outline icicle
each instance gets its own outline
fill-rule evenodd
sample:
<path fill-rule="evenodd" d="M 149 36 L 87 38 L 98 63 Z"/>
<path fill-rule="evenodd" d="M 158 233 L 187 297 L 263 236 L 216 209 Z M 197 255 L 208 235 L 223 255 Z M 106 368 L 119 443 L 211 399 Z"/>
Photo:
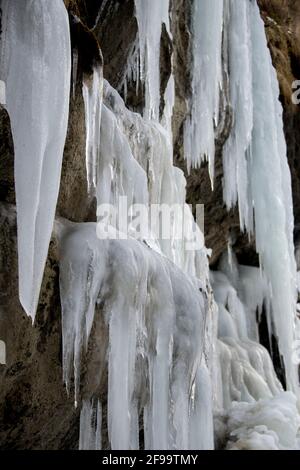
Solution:
<path fill-rule="evenodd" d="M 167 30 L 170 31 L 169 18 L 169 0 L 152 0 L 151 2 L 142 0 L 135 0 L 136 15 L 138 24 L 139 36 L 140 58 L 140 79 L 145 85 L 145 107 L 144 114 L 145 118 L 150 119 L 159 120 L 160 95 L 160 47 L 162 24 L 165 23 Z"/>
<path fill-rule="evenodd" d="M 124 93 L 124 100 L 126 103 L 127 97 L 127 93 L 128 83 L 136 83 L 136 94 L 138 94 L 139 88 L 139 78 L 140 80 L 139 73 L 140 67 L 139 62 L 140 58 L 139 53 L 139 45 L 137 39 L 132 47 L 130 52 L 128 56 L 129 58 L 123 79 L 119 88 L 119 89 L 123 89 Z"/>
<path fill-rule="evenodd" d="M 251 189 L 248 179 L 249 154 L 251 150 L 251 143 L 253 124 L 253 102 L 250 25 L 249 18 L 249 2 L 243 0 L 238 2 L 230 0 L 229 45 L 230 96 L 234 114 L 234 124 L 233 129 L 223 149 L 224 186 L 224 200 L 228 209 L 233 208 L 237 201 L 239 202 L 240 225 L 242 230 L 246 228 L 249 232 L 253 232 L 253 215 Z"/>
<path fill-rule="evenodd" d="M 6 103 L 6 86 L 4 81 L 0 80 L 0 104 L 5 105 Z"/>
<path fill-rule="evenodd" d="M 73 50 L 72 59 L 72 87 L 73 99 L 75 99 L 76 87 L 77 81 L 78 63 L 78 51 L 75 47 Z"/>
<path fill-rule="evenodd" d="M 101 450 L 101 434 L 102 412 L 102 407 L 100 402 L 94 399 L 89 400 L 83 400 L 80 418 L 80 433 L 79 450 Z"/>
<path fill-rule="evenodd" d="M 85 106 L 86 138 L 86 164 L 87 172 L 88 190 L 91 195 L 95 192 L 97 185 L 97 175 L 99 159 L 100 143 L 100 132 L 101 112 L 103 88 L 103 74 L 102 67 L 98 65 L 99 66 L 94 66 L 92 78 L 87 76 L 83 82 L 83 95 Z"/>
<path fill-rule="evenodd" d="M 26 312 L 34 319 L 38 302 L 41 283 L 50 240 L 59 188 L 62 159 L 67 127 L 69 103 L 71 60 L 70 37 L 68 16 L 62 0 L 33 0 L 29 2 L 20 2 L 16 0 L 3 0 L 1 4 L 2 10 L 1 61 L 1 78 L 6 84 L 6 107 L 10 116 L 15 152 L 15 173 L 18 231 L 19 287 L 20 300 Z"/>
<path fill-rule="evenodd" d="M 195 391 L 193 399 L 193 408 L 191 411 L 190 438 L 191 441 L 190 448 L 196 450 L 214 450 L 213 431 L 213 417 L 212 412 L 213 408 L 212 404 L 213 394 L 209 372 L 205 364 L 198 368 L 195 383 Z"/>
<path fill-rule="evenodd" d="M 252 142 L 252 157 L 250 161 L 250 173 L 253 201 L 255 212 L 255 223 L 256 245 L 263 269 L 272 289 L 272 308 L 275 327 L 279 342 L 279 348 L 284 360 L 286 371 L 288 387 L 298 394 L 299 390 L 297 367 L 292 362 L 296 305 L 296 267 L 294 255 L 293 234 L 293 209 L 291 189 L 291 178 L 286 155 L 286 146 L 283 129 L 282 108 L 278 100 L 279 94 L 279 88 L 275 70 L 272 65 L 271 57 L 267 45 L 263 21 L 260 16 L 259 9 L 256 2 L 252 2 L 250 12 L 252 49 L 254 124 Z"/>
<path fill-rule="evenodd" d="M 222 83 L 222 44 L 223 22 L 223 0 L 205 0 L 193 2 L 192 25 L 193 40 L 192 53 L 192 97 L 190 101 L 190 114 L 186 121 L 184 129 L 184 152 L 187 162 L 188 170 L 199 167 L 201 163 L 204 159 L 208 160 L 210 177 L 213 187 L 214 171 L 215 141 L 215 127 L 217 126 L 219 117 L 219 100 Z"/>

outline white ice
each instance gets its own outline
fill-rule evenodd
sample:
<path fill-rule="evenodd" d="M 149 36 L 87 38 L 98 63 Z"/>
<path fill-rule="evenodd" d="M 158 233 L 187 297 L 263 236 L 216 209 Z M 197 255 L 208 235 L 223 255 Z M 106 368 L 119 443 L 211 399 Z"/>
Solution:
<path fill-rule="evenodd" d="M 252 87 L 251 42 L 249 13 L 250 5 L 248 1 L 241 1 L 229 0 L 230 11 L 228 29 L 229 29 L 228 36 L 230 83 L 230 98 L 234 113 L 234 119 L 233 128 L 223 150 L 224 182 L 224 200 L 228 209 L 232 208 L 238 202 L 241 229 L 247 228 L 248 232 L 253 231 L 253 213 L 251 192 L 251 188 L 248 178 L 249 155 L 251 151 L 251 146 L 253 123 L 253 91 Z"/>
<path fill-rule="evenodd" d="M 98 240 L 96 233 L 96 224 L 73 224 L 61 221 L 58 227 L 60 242 L 60 283 L 63 314 L 63 361 L 65 381 L 69 387 L 74 368 L 76 401 L 80 401 L 80 377 L 94 318 L 96 304 L 101 305 L 101 313 L 109 330 L 108 369 L 108 427 L 109 439 L 112 449 L 135 449 L 139 447 L 139 417 L 143 412 L 145 444 L 146 449 L 185 449 L 212 446 L 212 413 L 209 375 L 202 360 L 206 311 L 205 288 L 196 278 L 188 277 L 168 259 L 158 254 L 141 242 L 134 240 Z M 92 409 L 90 404 L 84 400 L 81 417 L 82 447 L 90 449 L 90 440 L 94 441 L 90 426 Z M 194 430 L 204 429 L 206 425 L 206 436 L 199 432 L 195 435 Z M 89 400 L 95 398 L 96 390 L 91 390 Z M 204 390 L 207 394 L 206 402 L 202 402 Z"/>
<path fill-rule="evenodd" d="M 298 432 L 300 424 L 299 414 L 297 409 L 295 396 L 290 392 L 283 392 L 270 400 L 260 400 L 255 404 L 238 403 L 234 403 L 228 414 L 228 421 L 229 441 L 226 447 L 227 450 L 295 450 L 299 449 L 299 436 Z"/>
<path fill-rule="evenodd" d="M 140 79 L 145 85 L 145 107 L 144 114 L 145 118 L 151 119 L 159 121 L 160 99 L 160 47 L 162 27 L 163 22 L 166 25 L 167 31 L 170 31 L 169 18 L 169 0 L 153 0 L 149 1 L 141 0 L 135 0 L 136 18 L 137 18 L 139 39 L 140 57 Z"/>
<path fill-rule="evenodd" d="M 6 103 L 6 86 L 4 81 L 0 80 L 0 104 L 5 105 Z"/>
<path fill-rule="evenodd" d="M 260 16 L 259 9 L 256 3 L 252 1 L 250 11 L 252 58 L 254 121 L 249 178 L 255 213 L 255 226 L 256 246 L 265 275 L 271 285 L 273 319 L 275 326 L 275 333 L 278 338 L 280 351 L 283 356 L 286 370 L 288 387 L 298 394 L 299 386 L 297 366 L 292 363 L 293 343 L 295 338 L 296 290 L 296 265 L 294 255 L 293 232 L 293 211 L 291 177 L 288 165 L 285 139 L 283 130 L 282 109 L 278 99 L 279 95 L 279 87 L 276 74 L 267 45 L 263 21 Z"/>
<path fill-rule="evenodd" d="M 204 159 L 209 161 L 209 171 L 213 187 L 214 171 L 215 143 L 215 129 L 219 120 L 219 112 L 220 94 L 223 80 L 222 73 L 222 45 L 223 23 L 223 0 L 203 0 L 193 2 L 192 21 L 192 54 L 191 63 L 192 85 L 192 94 L 189 105 L 189 115 L 185 123 L 184 132 L 184 152 L 187 163 L 188 170 L 199 167 Z"/>
<path fill-rule="evenodd" d="M 88 187 L 89 193 L 93 195 L 95 193 L 97 185 L 97 174 L 99 162 L 100 144 L 100 128 L 102 105 L 103 83 L 103 71 L 101 66 L 98 65 L 93 67 L 93 75 L 84 78 L 83 83 L 83 95 L 85 107 L 86 139 L 86 163 Z"/>
<path fill-rule="evenodd" d="M 6 107 L 10 116 L 15 152 L 15 174 L 18 232 L 19 288 L 20 301 L 26 312 L 34 319 L 50 240 L 59 188 L 63 152 L 67 129 L 69 105 L 71 58 L 69 23 L 67 12 L 62 0 L 35 0 L 23 2 L 16 0 L 3 0 L 1 4 L 2 8 L 1 65 L 0 77 L 6 84 Z"/>

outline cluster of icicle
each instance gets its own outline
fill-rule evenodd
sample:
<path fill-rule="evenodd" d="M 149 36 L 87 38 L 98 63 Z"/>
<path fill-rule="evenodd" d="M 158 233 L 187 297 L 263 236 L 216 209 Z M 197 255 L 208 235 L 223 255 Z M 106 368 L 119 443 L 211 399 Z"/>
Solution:
<path fill-rule="evenodd" d="M 215 421 L 215 439 L 219 446 L 231 449 L 251 450 L 298 449 L 300 444 L 298 433 L 300 422 L 296 396 L 290 392 L 285 392 L 276 375 L 269 352 L 260 344 L 258 326 L 264 313 L 267 320 L 269 334 L 271 330 L 271 310 L 272 300 L 267 280 L 259 268 L 239 265 L 234 254 L 230 250 L 221 259 L 218 271 L 211 271 L 211 284 L 218 307 L 216 354 L 213 366 L 215 399 L 214 407 Z M 273 344 L 270 336 L 269 343 Z"/>
<path fill-rule="evenodd" d="M 192 82 L 193 92 L 190 105 L 190 115 L 185 124 L 185 154 L 189 167 L 197 167 L 204 158 L 209 160 L 212 175 L 216 129 L 222 112 L 219 102 L 225 86 L 220 69 L 223 58 L 228 56 L 229 92 L 233 113 L 233 129 L 223 149 L 224 186 L 224 201 L 229 209 L 238 203 L 241 229 L 255 235 L 256 245 L 262 269 L 270 288 L 274 333 L 278 337 L 280 351 L 284 358 L 289 388 L 299 394 L 297 366 L 291 363 L 295 326 L 296 300 L 296 270 L 293 240 L 293 212 L 291 179 L 287 161 L 286 146 L 283 130 L 282 109 L 279 100 L 279 89 L 276 74 L 267 45 L 263 23 L 256 1 L 217 0 L 194 2 L 193 23 L 193 47 Z M 224 52 L 224 44 L 228 44 L 228 51 Z"/>
<path fill-rule="evenodd" d="M 112 204 L 118 212 L 120 198 L 127 196 L 127 204 L 179 204 L 185 207 L 184 237 L 180 237 L 181 221 L 174 217 L 171 240 L 162 239 L 158 226 L 138 241 L 135 236 L 137 228 L 135 217 L 129 223 L 130 240 L 101 239 L 102 223 L 72 223 L 65 220 L 56 221 L 56 230 L 60 247 L 60 281 L 63 333 L 63 374 L 68 391 L 74 384 L 76 405 L 81 406 L 80 449 L 100 449 L 104 439 L 114 449 L 212 449 L 214 445 L 213 410 L 216 414 L 215 431 L 218 440 L 230 439 L 226 448 L 263 448 L 290 449 L 299 447 L 297 436 L 299 421 L 295 395 L 284 391 L 276 376 L 269 353 L 259 343 L 257 315 L 266 312 L 270 335 L 274 327 L 284 360 L 289 388 L 297 392 L 296 368 L 291 364 L 295 306 L 292 208 L 291 189 L 278 95 L 278 87 L 257 5 L 247 0 L 205 0 L 194 2 L 193 47 L 193 98 L 185 129 L 185 149 L 189 168 L 199 166 L 204 157 L 210 160 L 210 173 L 213 180 L 216 129 L 220 118 L 220 96 L 223 84 L 223 45 L 228 44 L 230 96 L 234 114 L 233 128 L 224 150 L 224 197 L 228 208 L 238 202 L 242 228 L 254 233 L 253 210 L 255 214 L 255 235 L 263 270 L 237 265 L 233 255 L 222 260 L 219 271 L 210 273 L 202 235 L 186 202 L 184 173 L 173 166 L 172 114 L 174 103 L 174 79 L 172 74 L 164 96 L 165 110 L 160 114 L 159 54 L 162 23 L 170 34 L 169 0 L 141 1 L 135 0 L 139 31 L 139 60 L 130 61 L 130 74 L 137 63 L 140 70 L 135 73 L 145 85 L 145 117 L 128 110 L 120 96 L 103 78 L 101 68 L 95 68 L 93 76 L 84 81 L 83 92 L 86 115 L 86 158 L 88 185 L 98 204 Z M 2 0 L 1 79 L 5 84 L 7 109 L 10 115 L 15 146 L 20 292 L 21 301 L 28 314 L 34 317 L 54 217 L 67 124 L 70 83 L 70 36 L 67 15 L 62 0 L 34 0 L 20 4 L 17 0 Z M 201 249 L 194 251 L 185 249 L 192 238 Z M 120 228 L 117 223 L 108 228 L 115 234 Z M 216 300 L 212 298 L 210 283 Z"/>
<path fill-rule="evenodd" d="M 203 401 L 202 389 L 210 390 L 210 379 L 203 351 L 208 303 L 206 288 L 208 271 L 206 251 L 204 247 L 199 251 L 187 251 L 185 245 L 191 235 L 196 235 L 203 247 L 203 236 L 194 221 L 190 208 L 186 206 L 185 216 L 186 240 L 177 236 L 181 221 L 174 219 L 173 239 L 166 240 L 159 238 L 159 227 L 155 227 L 151 239 L 135 240 L 134 219 L 129 228 L 130 240 L 99 240 L 101 224 L 89 224 L 72 224 L 61 221 L 56 228 L 61 242 L 60 282 L 63 316 L 63 354 L 64 380 L 69 388 L 74 369 L 76 402 L 82 401 L 80 447 L 85 448 L 101 448 L 102 404 L 107 399 L 108 438 L 112 449 L 137 449 L 142 445 L 149 449 L 169 449 L 212 448 L 213 444 L 211 393 L 207 394 L 207 401 Z M 129 111 L 116 91 L 105 80 L 103 97 L 100 142 L 100 157 L 97 173 L 97 204 L 111 204 L 118 208 L 120 198 L 126 196 L 129 204 L 185 204 L 185 181 L 182 172 L 173 166 L 172 136 L 168 133 L 168 111 L 164 117 L 165 128 L 157 122 L 145 120 L 139 115 Z M 171 106 L 173 93 L 171 80 L 165 96 Z M 139 442 L 141 414 L 143 418 L 144 441 Z M 108 370 L 108 391 L 103 387 L 106 362 Z M 101 364 L 92 383 L 90 379 L 96 364 Z M 82 380 L 83 363 L 89 370 Z M 108 343 L 102 339 L 108 335 Z M 97 314 L 103 319 L 97 321 Z M 120 229 L 117 225 L 110 229 Z"/>

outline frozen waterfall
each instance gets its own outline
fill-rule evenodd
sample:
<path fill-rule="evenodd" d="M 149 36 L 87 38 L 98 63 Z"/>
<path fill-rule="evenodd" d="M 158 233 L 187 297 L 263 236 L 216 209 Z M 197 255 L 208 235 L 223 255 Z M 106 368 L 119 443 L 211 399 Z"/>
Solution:
<path fill-rule="evenodd" d="M 282 108 L 279 102 L 279 86 L 267 44 L 264 27 L 256 1 L 208 1 L 194 2 L 193 31 L 192 95 L 190 106 L 190 114 L 185 125 L 185 151 L 188 167 L 198 167 L 204 155 L 210 162 L 210 172 L 213 176 L 213 161 L 217 122 L 220 110 L 219 99 L 224 85 L 222 77 L 222 33 L 227 27 L 229 66 L 229 91 L 233 114 L 233 127 L 223 149 L 224 187 L 224 200 L 229 209 L 238 203 L 241 230 L 246 229 L 249 234 L 255 232 L 256 246 L 262 268 L 269 284 L 275 333 L 279 340 L 280 351 L 284 358 L 289 388 L 299 394 L 297 367 L 292 364 L 292 349 L 295 338 L 296 304 L 296 269 L 293 240 L 293 210 L 291 180 L 288 164 L 282 117 Z M 225 21 L 225 12 L 229 6 L 229 21 Z"/>
<path fill-rule="evenodd" d="M 19 294 L 24 309 L 34 321 L 53 224 L 59 253 L 59 280 L 62 311 L 63 380 L 80 412 L 79 449 L 100 450 L 106 445 L 113 449 L 196 450 L 213 449 L 216 444 L 228 449 L 300 449 L 299 389 L 298 366 L 293 363 L 293 347 L 298 326 L 296 315 L 296 265 L 294 256 L 292 191 L 276 73 L 273 66 L 257 1 L 239 0 L 194 0 L 192 7 L 190 49 L 191 95 L 187 101 L 188 112 L 182 130 L 187 174 L 206 160 L 213 188 L 216 151 L 223 163 L 223 198 L 228 210 L 238 206 L 241 232 L 254 236 L 260 267 L 240 265 L 230 245 L 211 270 L 203 232 L 187 202 L 185 173 L 174 164 L 173 112 L 176 105 L 174 63 L 162 98 L 160 82 L 160 51 L 163 26 L 174 45 L 177 39 L 171 35 L 171 0 L 134 0 L 139 39 L 132 47 L 140 56 L 129 57 L 128 71 L 144 85 L 145 105 L 143 115 L 129 109 L 120 95 L 105 78 L 105 68 L 94 65 L 91 75 L 84 74 L 82 90 L 86 132 L 87 199 L 95 198 L 97 205 L 92 222 L 78 223 L 57 217 L 54 223 L 68 119 L 71 65 L 70 31 L 66 9 L 62 0 L 2 0 L 2 29 L 0 49 L 0 100 L 10 115 L 15 154 L 15 173 L 18 226 Z M 225 93 L 228 97 L 233 118 L 230 131 L 221 150 L 217 144 L 218 128 L 223 118 Z M 273 362 L 272 337 L 276 338 L 287 385 L 286 391 Z M 169 237 L 163 235 L 163 214 L 152 210 L 162 207 L 171 210 Z M 259 328 L 262 317 L 266 318 L 270 348 L 262 346 Z M 134 211 L 139 207 L 148 209 L 144 217 Z"/>

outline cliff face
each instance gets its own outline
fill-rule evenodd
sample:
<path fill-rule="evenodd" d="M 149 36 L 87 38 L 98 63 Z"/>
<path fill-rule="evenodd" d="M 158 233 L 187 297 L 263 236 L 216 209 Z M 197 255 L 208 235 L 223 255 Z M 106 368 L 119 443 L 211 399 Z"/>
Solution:
<path fill-rule="evenodd" d="M 0 108 L 0 285 L 0 333 L 7 346 L 7 366 L 0 366 L 0 449 L 76 449 L 78 445 L 79 422 L 72 395 L 68 398 L 62 382 L 61 311 L 59 295 L 59 274 L 55 241 L 51 242 L 40 299 L 36 322 L 33 326 L 24 313 L 18 299 L 18 284 L 13 155 L 13 146 L 8 115 Z M 137 35 L 137 24 L 134 14 L 134 1 L 64 0 L 70 14 L 73 47 L 78 50 L 79 62 L 74 95 L 71 100 L 68 135 L 65 149 L 57 215 L 73 221 L 93 221 L 95 217 L 95 201 L 87 199 L 85 156 L 85 123 L 82 93 L 82 76 L 90 72 L 93 61 L 101 62 L 100 45 L 104 62 L 104 76 L 113 86 L 121 91 L 128 56 Z M 214 251 L 210 263 L 215 266 L 226 247 L 229 233 L 234 235 L 235 251 L 242 262 L 256 266 L 257 260 L 253 246 L 244 235 L 240 234 L 237 211 L 227 212 L 224 206 L 222 192 L 222 137 L 217 146 L 215 191 L 212 191 L 206 166 L 187 175 L 183 155 L 183 123 L 186 113 L 186 101 L 190 92 L 189 73 L 189 38 L 190 3 L 183 0 L 174 0 L 172 31 L 176 41 L 174 53 L 174 67 L 176 90 L 176 99 L 173 125 L 176 163 L 185 171 L 187 178 L 187 201 L 192 204 L 201 203 L 205 204 L 205 221 L 206 245 Z M 293 80 L 300 79 L 300 3 L 290 0 L 259 0 L 270 48 L 280 84 L 289 161 L 292 177 L 296 226 L 300 221 L 300 138 L 298 132 L 300 125 L 300 107 L 293 104 L 291 100 Z M 161 90 L 162 96 L 170 73 L 170 60 L 171 46 L 164 30 L 161 45 Z M 142 105 L 142 94 L 135 94 L 136 84 L 130 83 L 126 102 L 131 109 L 140 110 Z M 76 17 L 81 18 L 82 24 L 78 24 Z"/>

